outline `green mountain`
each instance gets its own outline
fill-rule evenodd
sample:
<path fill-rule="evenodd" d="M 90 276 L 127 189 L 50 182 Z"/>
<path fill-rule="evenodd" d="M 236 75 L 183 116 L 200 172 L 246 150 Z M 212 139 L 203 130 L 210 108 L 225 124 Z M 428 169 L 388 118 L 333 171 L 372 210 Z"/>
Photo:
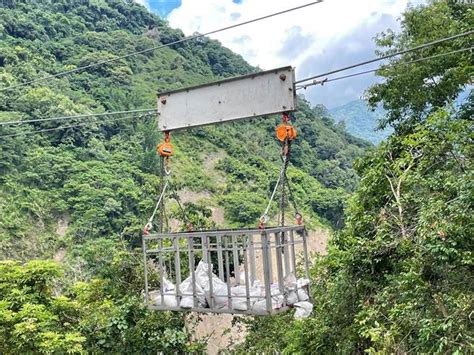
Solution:
<path fill-rule="evenodd" d="M 376 108 L 373 112 L 363 100 L 355 100 L 348 103 L 329 110 L 330 113 L 336 122 L 342 122 L 349 133 L 355 136 L 369 141 L 374 144 L 377 144 L 386 139 L 391 134 L 392 130 L 388 128 L 381 130 L 377 129 L 379 121 L 384 118 L 385 114 L 384 110 L 381 108 Z"/>
<path fill-rule="evenodd" d="M 69 75 L 21 86 L 15 85 L 64 71 L 108 60 L 115 57 L 185 38 L 180 30 L 171 29 L 166 22 L 132 1 L 108 0 L 52 2 L 11 0 L 0 3 L 0 89 L 15 87 L 0 91 L 0 123 L 15 120 L 36 120 L 32 123 L 0 125 L 0 261 L 0 324 L 0 353 L 68 352 L 117 353 L 195 352 L 202 345 L 191 342 L 182 315 L 150 312 L 143 307 L 141 293 L 143 288 L 140 249 L 141 232 L 156 203 L 160 183 L 159 160 L 154 149 L 163 137 L 156 127 L 155 117 L 142 115 L 71 119 L 65 122 L 49 121 L 44 118 L 116 110 L 129 110 L 155 107 L 156 91 L 180 88 L 256 71 L 240 57 L 213 40 L 201 38 L 114 61 Z M 188 217 L 196 228 L 256 226 L 277 178 L 280 164 L 280 147 L 274 136 L 274 129 L 280 120 L 277 116 L 202 128 L 171 134 L 176 153 L 172 158 L 172 185 L 182 200 Z M 343 225 L 343 209 L 348 196 L 359 181 L 351 163 L 369 144 L 354 137 L 333 122 L 325 111 L 300 99 L 300 110 L 296 115 L 297 140 L 292 147 L 292 163 L 288 172 L 294 196 L 308 226 L 324 225 L 338 228 Z M 177 229 L 184 228 L 183 215 L 175 202 L 166 204 L 168 224 Z M 276 202 L 271 211 L 274 221 L 277 210 Z M 32 259 L 52 259 L 56 262 Z"/>

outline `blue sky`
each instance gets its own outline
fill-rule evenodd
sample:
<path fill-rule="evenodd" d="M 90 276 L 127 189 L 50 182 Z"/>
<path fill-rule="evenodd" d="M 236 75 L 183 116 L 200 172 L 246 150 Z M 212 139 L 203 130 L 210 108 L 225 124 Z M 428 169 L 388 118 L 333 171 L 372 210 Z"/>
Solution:
<path fill-rule="evenodd" d="M 181 0 L 149 0 L 148 3 L 149 9 L 153 12 L 161 16 L 162 17 L 166 17 L 172 10 L 181 6 Z"/>
<path fill-rule="evenodd" d="M 211 37 L 242 56 L 251 64 L 266 69 L 287 65 L 295 65 L 297 78 L 303 78 L 374 57 L 374 45 L 373 38 L 376 34 L 389 28 L 397 31 L 399 27 L 399 17 L 408 4 L 408 0 L 326 0 L 322 3 L 270 19 L 216 34 Z M 167 19 L 172 27 L 181 28 L 187 35 L 197 31 L 201 33 L 306 3 L 310 0 L 136 0 L 146 6 L 153 12 Z M 302 93 L 314 104 L 321 103 L 330 108 L 338 106 L 361 97 L 365 89 L 377 80 L 373 75 L 368 75 L 346 80 L 337 81 L 323 86 L 309 88 Z"/>

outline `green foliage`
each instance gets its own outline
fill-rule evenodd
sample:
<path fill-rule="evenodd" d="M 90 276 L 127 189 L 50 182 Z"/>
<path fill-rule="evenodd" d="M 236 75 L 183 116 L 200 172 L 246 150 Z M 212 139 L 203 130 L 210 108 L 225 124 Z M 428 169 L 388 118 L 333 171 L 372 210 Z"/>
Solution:
<path fill-rule="evenodd" d="M 346 228 L 332 239 L 328 256 L 318 261 L 312 271 L 314 282 L 312 289 L 315 302 L 314 317 L 277 331 L 289 333 L 274 349 L 270 345 L 280 321 L 266 320 L 252 323 L 253 334 L 248 338 L 245 348 L 254 351 L 285 350 L 289 352 L 304 350 L 309 353 L 335 351 L 345 353 L 364 350 L 370 353 L 420 352 L 425 353 L 468 352 L 472 349 L 474 338 L 469 316 L 472 311 L 472 283 L 470 279 L 474 262 L 472 237 L 474 223 L 472 210 L 473 152 L 470 140 L 472 121 L 458 118 L 446 110 L 439 110 L 431 115 L 409 135 L 392 137 L 359 163 L 358 168 L 363 180 L 348 206 Z M 253 337 L 261 339 L 260 343 L 252 342 Z"/>
<path fill-rule="evenodd" d="M 307 102 L 300 101 L 299 106 L 299 112 L 296 117 L 296 124 L 299 131 L 298 136 L 302 143 L 293 145 L 293 159 L 295 165 L 307 171 L 325 186 L 330 189 L 334 189 L 341 187 L 348 191 L 353 191 L 359 180 L 351 166 L 354 159 L 360 156 L 364 148 L 368 148 L 371 145 L 367 142 L 349 135 L 342 127 L 335 125 L 328 112 L 324 107 L 318 106 L 311 108 Z M 321 117 L 316 121 L 314 117 Z"/>
<path fill-rule="evenodd" d="M 236 191 L 227 195 L 224 202 L 225 204 L 225 217 L 234 222 L 240 227 L 251 225 L 260 217 L 265 209 L 265 198 L 260 194 L 258 194 L 247 191 L 238 192 Z"/>
<path fill-rule="evenodd" d="M 462 48 L 469 48 L 473 40 L 468 35 L 445 43 L 427 48 L 420 52 L 408 53 L 398 57 L 388 65 L 377 71 L 377 75 L 390 79 L 372 86 L 367 93 L 368 103 L 375 108 L 380 102 L 387 111 L 387 117 L 379 123 L 384 127 L 391 123 L 396 128 L 404 123 L 408 125 L 424 119 L 432 111 L 454 100 L 463 89 L 472 76 L 473 66 L 473 57 L 472 50 L 432 59 L 418 64 L 396 65 L 403 62 L 448 52 Z M 462 2 L 441 0 L 429 0 L 429 6 L 421 5 L 412 7 L 405 14 L 401 23 L 402 31 L 400 35 L 396 35 L 391 31 L 379 35 L 376 42 L 381 48 L 387 48 L 387 53 L 405 49 L 442 38 L 451 36 L 471 30 L 474 19 L 474 10 Z"/>
<path fill-rule="evenodd" d="M 23 267 L 14 262 L 1 262 L 0 267 L 0 293 L 1 297 L 0 310 L 0 349 L 2 353 L 55 352 L 61 352 L 80 353 L 84 352 L 83 344 L 86 340 L 79 332 L 75 331 L 67 326 L 63 327 L 61 320 L 57 313 L 47 307 L 52 300 L 54 280 L 61 275 L 59 267 L 54 262 L 31 261 Z"/>
<path fill-rule="evenodd" d="M 426 63 L 422 61 L 407 68 L 402 66 L 380 70 L 388 79 L 370 89 L 374 102 L 381 102 L 388 110 L 387 119 L 396 129 L 389 139 L 357 161 L 355 167 L 361 178 L 357 190 L 347 203 L 345 227 L 331 238 L 327 256 L 316 258 L 311 271 L 312 284 L 311 291 L 314 303 L 313 316 L 301 321 L 291 321 L 287 315 L 248 321 L 250 333 L 240 350 L 254 352 L 321 353 L 368 353 L 372 354 L 413 353 L 457 354 L 470 353 L 474 350 L 474 334 L 471 317 L 473 310 L 472 297 L 474 293 L 472 278 L 473 264 L 473 174 L 472 107 L 474 100 L 472 91 L 466 104 L 460 108 L 446 106 L 469 81 L 462 73 L 470 69 L 465 56 Z M 404 15 L 402 33 L 396 37 L 401 42 L 393 47 L 393 36 L 384 39 L 393 49 L 423 42 L 462 30 L 465 23 L 460 20 L 470 18 L 472 9 L 438 0 L 425 5 L 409 8 Z M 447 73 L 441 78 L 440 86 L 425 86 L 420 78 L 430 73 Z M 326 203 L 335 203 L 330 197 Z"/>
<path fill-rule="evenodd" d="M 138 296 L 114 297 L 118 290 L 109 285 L 111 281 L 100 279 L 93 279 L 89 282 L 79 282 L 71 286 L 62 284 L 61 278 L 63 274 L 58 264 L 50 261 L 31 261 L 23 265 L 12 261 L 0 263 L 0 337 L 0 351 L 7 354 L 20 353 L 73 353 L 122 352 L 125 348 L 128 352 L 153 353 L 157 351 L 172 352 L 176 351 L 181 352 L 186 350 L 188 337 L 181 318 L 164 313 L 157 313 L 146 310 Z M 58 296 L 59 291 L 64 288 L 62 294 Z M 115 293 L 109 293 L 113 288 Z"/>

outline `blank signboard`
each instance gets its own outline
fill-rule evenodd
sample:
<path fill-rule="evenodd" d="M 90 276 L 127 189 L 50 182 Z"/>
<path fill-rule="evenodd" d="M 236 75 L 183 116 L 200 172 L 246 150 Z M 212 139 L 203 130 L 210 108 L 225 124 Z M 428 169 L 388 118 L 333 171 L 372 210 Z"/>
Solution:
<path fill-rule="evenodd" d="M 296 110 L 296 98 L 294 90 L 294 71 L 291 66 L 276 69 L 228 79 L 208 84 L 158 94 L 159 128 L 163 131 L 168 131 L 246 118 Z"/>

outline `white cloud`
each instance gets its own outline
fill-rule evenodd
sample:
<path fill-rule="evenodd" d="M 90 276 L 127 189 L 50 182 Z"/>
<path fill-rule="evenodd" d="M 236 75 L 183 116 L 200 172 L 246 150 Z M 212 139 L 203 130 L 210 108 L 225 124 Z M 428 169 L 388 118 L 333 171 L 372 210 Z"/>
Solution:
<path fill-rule="evenodd" d="M 267 69 L 288 65 L 296 66 L 296 75 L 299 79 L 374 57 L 374 47 L 373 38 L 376 33 L 388 28 L 397 29 L 398 25 L 395 21 L 407 7 L 409 0 L 326 0 L 322 3 L 212 35 L 211 38 L 218 39 L 223 45 L 240 54 L 252 65 Z M 182 0 L 181 6 L 173 10 L 168 16 L 169 23 L 173 27 L 182 29 L 187 35 L 197 32 L 203 33 L 293 7 L 308 3 L 310 0 L 243 0 L 239 5 L 230 0 Z M 303 93 L 313 103 L 323 103 L 330 108 L 359 98 L 367 87 L 375 81 L 374 76 L 368 75 L 354 79 L 338 81 L 324 87 L 311 87 Z M 411 2 L 419 3 L 423 0 L 413 0 Z"/>
<path fill-rule="evenodd" d="M 148 9 L 150 9 L 150 0 L 133 0 L 137 3 L 144 6 Z"/>
<path fill-rule="evenodd" d="M 369 25 L 377 20 L 383 14 L 398 16 L 407 4 L 407 0 L 327 0 L 322 3 L 279 16 L 212 35 L 211 37 L 219 40 L 226 46 L 234 51 L 243 55 L 246 60 L 265 69 L 290 64 L 297 66 L 304 62 L 308 57 L 324 53 L 324 49 L 334 41 L 341 39 L 362 25 Z M 307 3 L 309 0 L 294 0 L 290 2 L 283 0 L 264 1 L 260 0 L 244 0 L 239 4 L 234 3 L 230 0 L 183 0 L 181 6 L 173 10 L 168 17 L 171 26 L 182 29 L 187 35 L 197 31 L 202 33 L 232 24 Z M 287 41 L 292 35 L 297 42 L 306 39 L 305 46 L 296 46 L 295 52 L 281 53 Z"/>

